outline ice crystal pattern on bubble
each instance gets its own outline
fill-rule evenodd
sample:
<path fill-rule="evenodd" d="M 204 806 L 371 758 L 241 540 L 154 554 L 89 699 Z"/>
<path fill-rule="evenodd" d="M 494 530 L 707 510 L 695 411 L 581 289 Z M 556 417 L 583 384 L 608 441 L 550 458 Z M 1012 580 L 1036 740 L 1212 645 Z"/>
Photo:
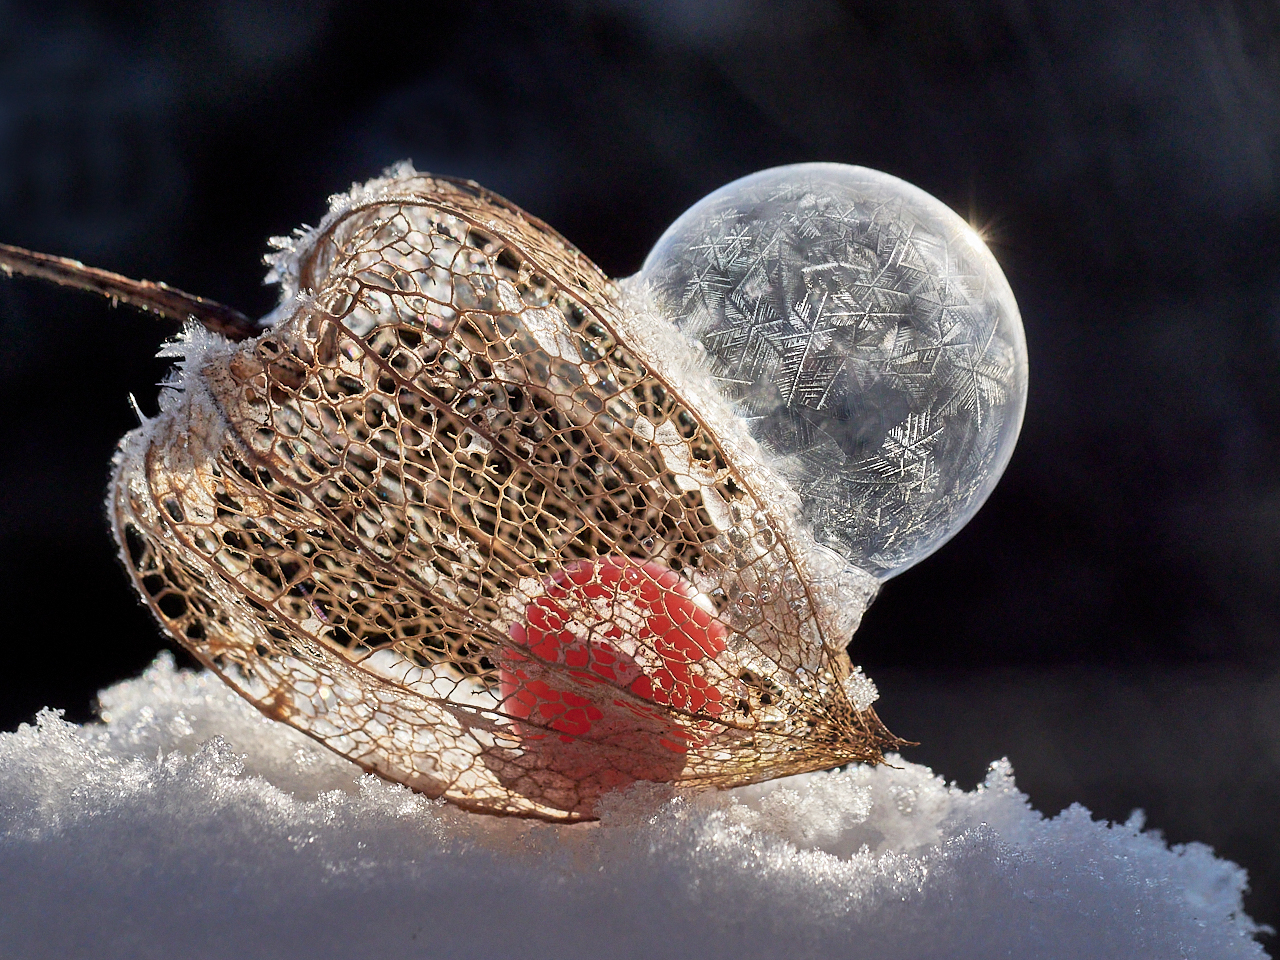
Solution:
<path fill-rule="evenodd" d="M 897 744 L 869 707 L 875 688 L 850 665 L 844 647 L 869 594 L 850 596 L 837 568 L 821 568 L 776 485 L 765 481 L 743 440 L 728 441 L 710 402 L 693 405 L 681 392 L 689 388 L 647 353 L 648 334 L 619 305 L 618 288 L 551 229 L 473 184 L 420 175 L 405 166 L 338 199 L 319 227 L 280 243 L 274 271 L 286 294 L 261 335 L 236 344 L 195 327 L 170 349 L 181 369 L 161 395 L 161 412 L 121 441 L 110 497 L 116 532 L 137 587 L 169 633 L 267 715 L 288 723 L 369 770 L 477 811 L 565 820 L 590 818 L 600 794 L 640 779 L 726 786 L 879 757 Z M 840 590 L 851 615 L 832 611 Z"/>
<path fill-rule="evenodd" d="M 795 485 L 816 538 L 882 579 L 901 571 L 938 547 L 978 509 L 1006 464 L 1020 427 L 1026 391 L 1026 351 L 1016 305 L 998 264 L 971 228 L 935 198 L 885 173 L 834 164 L 807 164 L 765 171 L 728 185 L 693 207 L 659 241 L 640 275 L 651 286 L 658 308 L 704 348 L 718 384 Z"/>

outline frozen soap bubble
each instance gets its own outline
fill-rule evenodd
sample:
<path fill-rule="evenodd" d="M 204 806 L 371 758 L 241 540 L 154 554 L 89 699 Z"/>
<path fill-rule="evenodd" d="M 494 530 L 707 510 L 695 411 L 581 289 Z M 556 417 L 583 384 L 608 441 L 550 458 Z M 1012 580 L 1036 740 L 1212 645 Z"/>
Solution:
<path fill-rule="evenodd" d="M 703 348 L 715 382 L 795 487 L 815 537 L 882 581 L 917 563 L 956 533 L 988 497 L 1008 462 L 1022 422 L 1027 384 L 1026 343 L 1016 301 L 997 262 L 974 230 L 944 203 L 898 178 L 861 167 L 814 162 L 770 169 L 731 182 L 688 209 L 660 238 L 637 277 L 649 286 L 657 310 Z"/>

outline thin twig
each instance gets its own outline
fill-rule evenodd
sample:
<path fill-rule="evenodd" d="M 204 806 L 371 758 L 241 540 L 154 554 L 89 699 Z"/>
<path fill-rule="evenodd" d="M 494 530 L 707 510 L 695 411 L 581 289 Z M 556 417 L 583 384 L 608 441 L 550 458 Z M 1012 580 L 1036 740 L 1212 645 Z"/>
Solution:
<path fill-rule="evenodd" d="M 254 322 L 233 308 L 171 287 L 161 282 L 131 279 L 112 272 L 87 266 L 76 260 L 36 252 L 0 243 L 0 271 L 48 280 L 58 284 L 107 296 L 114 301 L 183 322 L 192 318 L 208 329 L 236 342 L 258 334 Z"/>

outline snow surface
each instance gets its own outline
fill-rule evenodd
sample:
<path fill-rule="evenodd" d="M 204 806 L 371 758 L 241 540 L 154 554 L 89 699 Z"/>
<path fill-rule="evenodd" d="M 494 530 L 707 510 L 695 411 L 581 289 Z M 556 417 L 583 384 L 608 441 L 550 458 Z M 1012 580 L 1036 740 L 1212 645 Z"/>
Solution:
<path fill-rule="evenodd" d="M 813 774 L 723 793 L 676 795 L 667 787 L 643 784 L 605 802 L 601 823 L 566 827 L 466 814 L 368 775 L 283 725 L 264 719 L 212 675 L 178 671 L 164 655 L 143 676 L 102 692 L 103 723 L 78 727 L 50 712 L 0 738 L 0 957 L 218 957 L 642 958 L 1082 958 L 1265 957 L 1240 906 L 1245 873 L 1198 843 L 1170 848 L 1135 815 L 1123 826 L 1097 822 L 1079 805 L 1050 820 L 1031 810 L 1002 760 L 974 792 L 961 792 L 914 764 Z"/>

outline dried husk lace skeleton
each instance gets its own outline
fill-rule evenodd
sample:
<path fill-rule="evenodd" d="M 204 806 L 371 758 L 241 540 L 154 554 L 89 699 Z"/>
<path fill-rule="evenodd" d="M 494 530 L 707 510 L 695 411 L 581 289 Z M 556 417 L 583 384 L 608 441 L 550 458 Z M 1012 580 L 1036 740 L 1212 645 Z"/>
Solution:
<path fill-rule="evenodd" d="M 591 819 L 601 794 L 641 779 L 724 787 L 853 762 L 877 762 L 903 742 L 887 731 L 870 706 L 876 692 L 844 650 L 879 582 L 812 538 L 789 482 L 775 471 L 674 326 L 653 311 L 639 283 L 616 283 L 546 225 L 472 183 L 422 175 L 403 165 L 339 198 L 319 226 L 279 241 L 271 262 L 282 305 L 258 325 L 193 321 L 165 353 L 179 361 L 154 416 L 121 440 L 108 499 L 115 533 L 136 586 L 170 635 L 268 716 L 290 724 L 368 770 L 471 810 L 565 821 Z"/>

